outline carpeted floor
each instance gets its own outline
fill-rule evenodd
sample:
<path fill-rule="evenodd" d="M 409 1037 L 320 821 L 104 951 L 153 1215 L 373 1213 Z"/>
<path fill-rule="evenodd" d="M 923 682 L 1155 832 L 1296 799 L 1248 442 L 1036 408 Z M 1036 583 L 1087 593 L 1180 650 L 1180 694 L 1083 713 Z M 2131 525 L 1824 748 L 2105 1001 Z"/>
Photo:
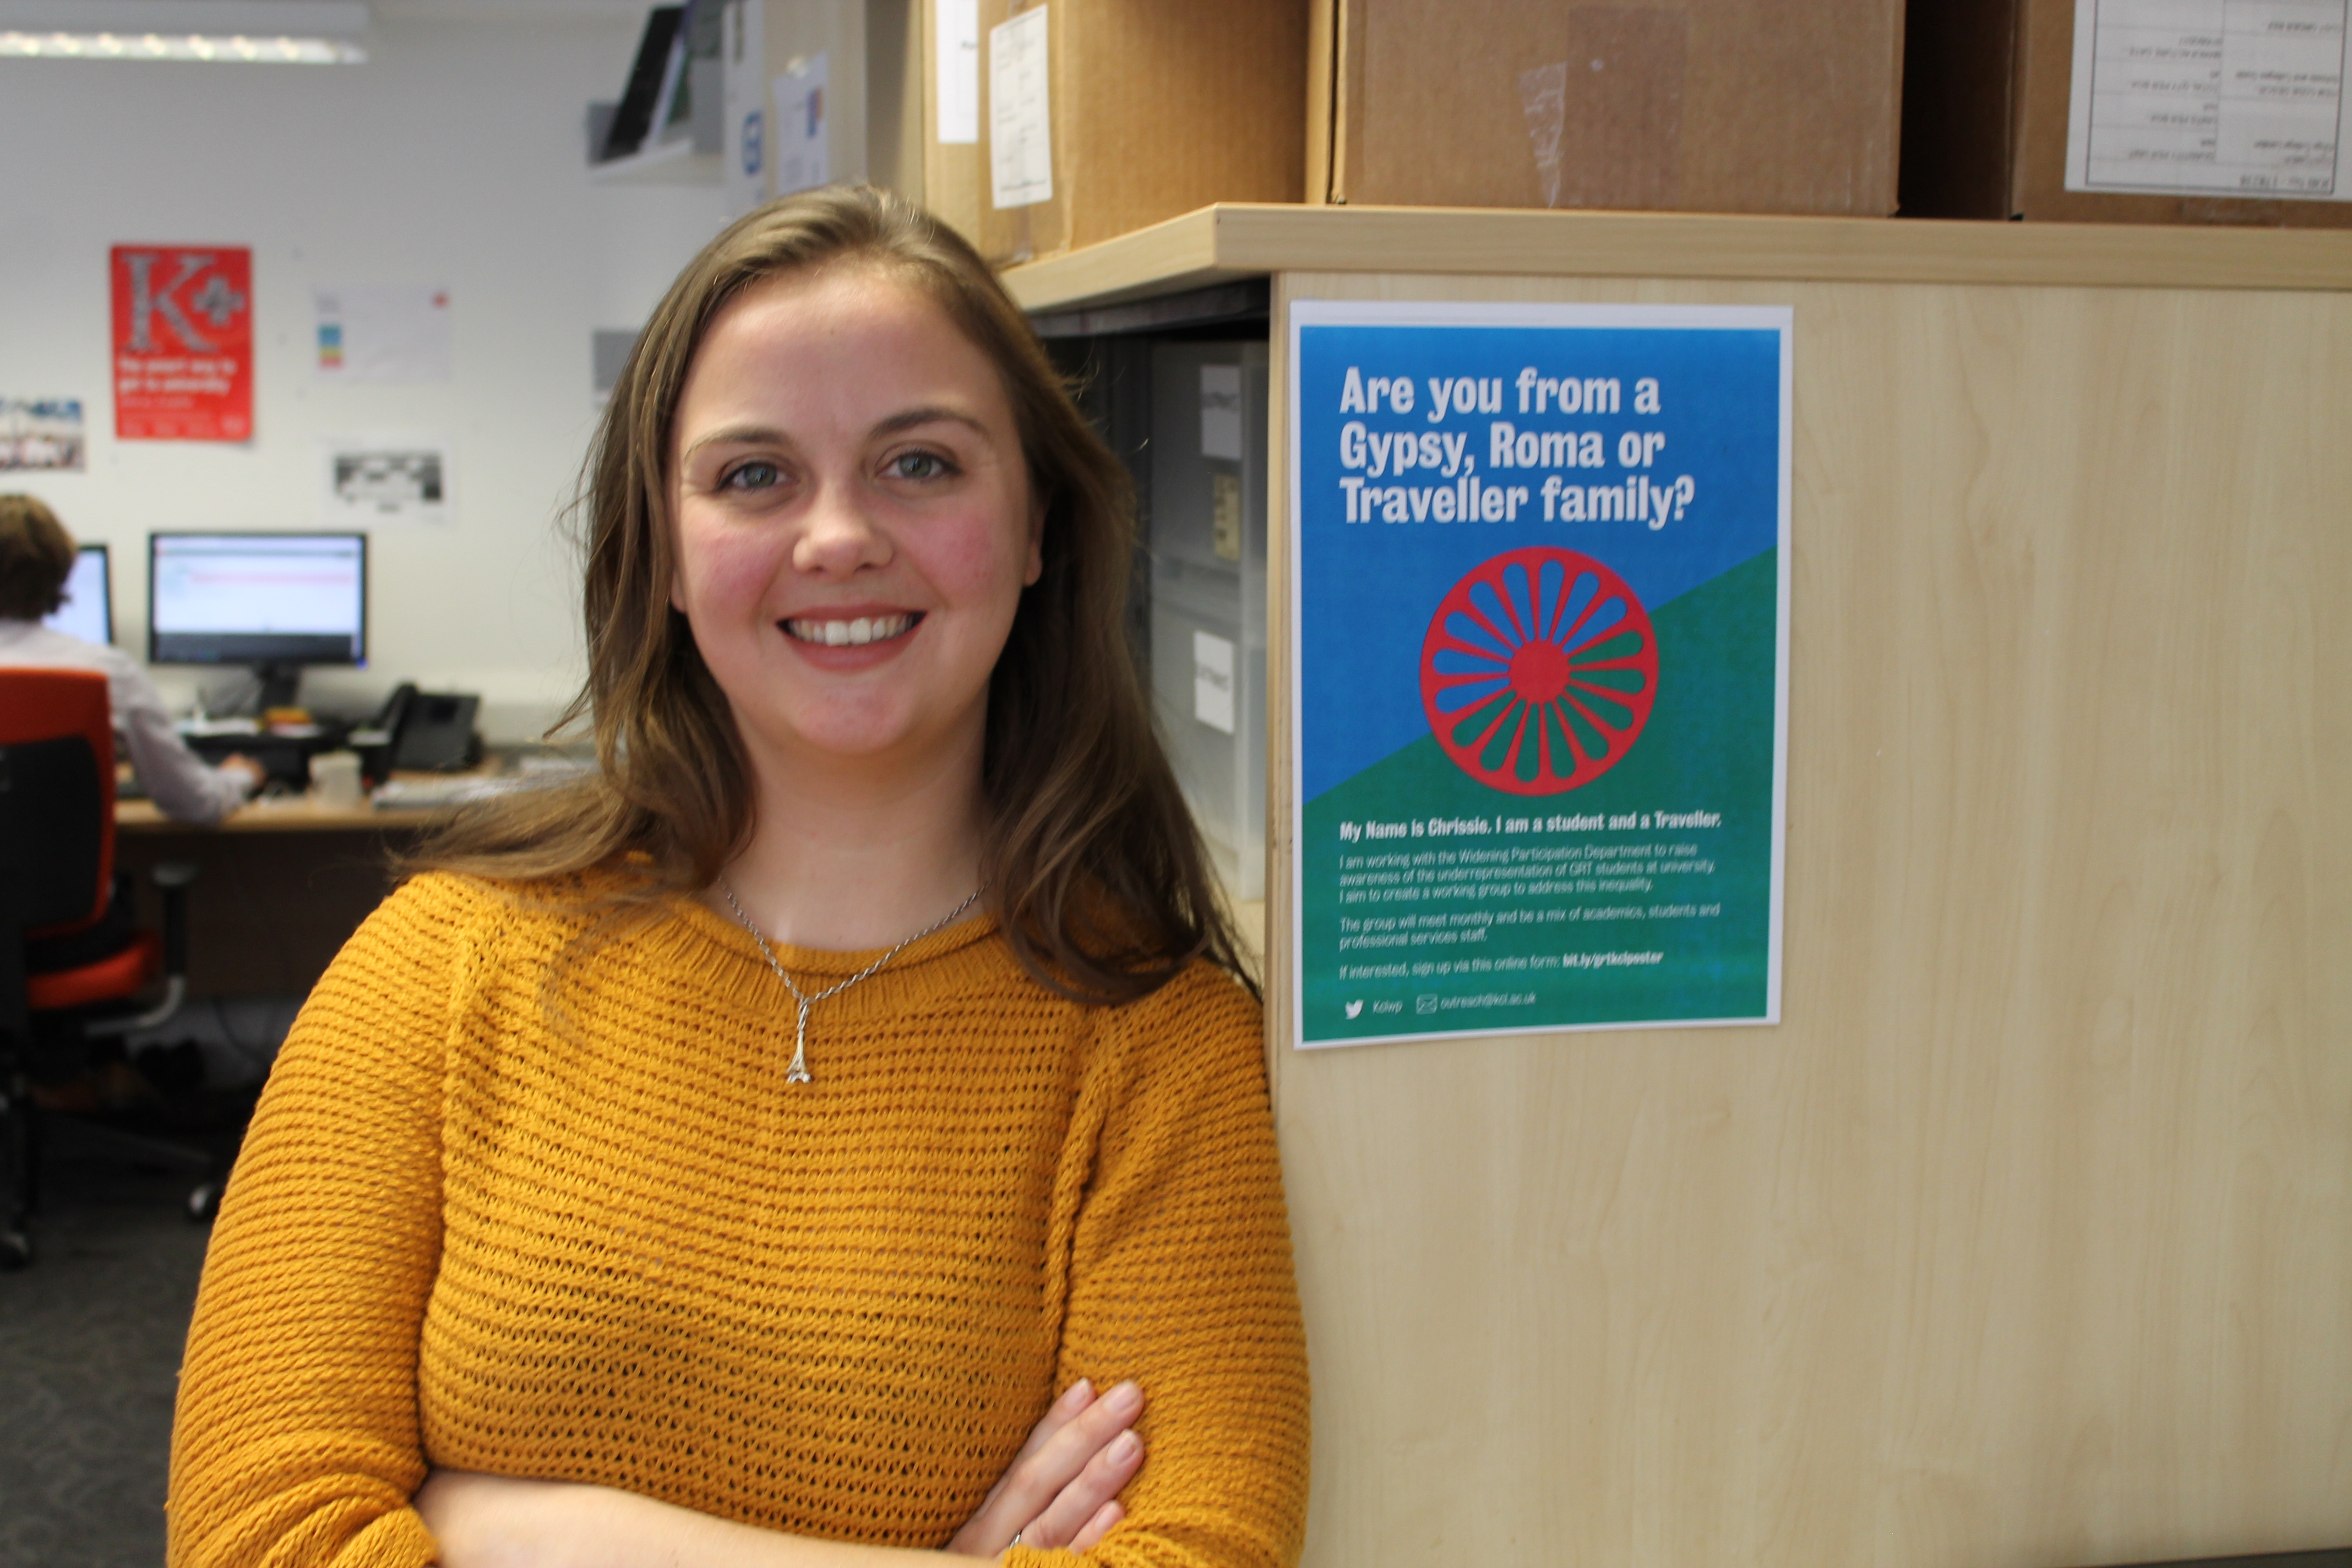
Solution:
<path fill-rule="evenodd" d="M 187 1173 L 143 1172 L 120 1163 L 60 1156 L 45 1162 L 41 1209 L 35 1218 L 36 1261 L 27 1271 L 0 1275 L 0 1568 L 159 1568 L 163 1560 L 165 1489 L 175 1381 L 209 1229 L 189 1221 L 183 1205 L 194 1181 Z M 233 1152 L 234 1130 L 203 1140 Z"/>

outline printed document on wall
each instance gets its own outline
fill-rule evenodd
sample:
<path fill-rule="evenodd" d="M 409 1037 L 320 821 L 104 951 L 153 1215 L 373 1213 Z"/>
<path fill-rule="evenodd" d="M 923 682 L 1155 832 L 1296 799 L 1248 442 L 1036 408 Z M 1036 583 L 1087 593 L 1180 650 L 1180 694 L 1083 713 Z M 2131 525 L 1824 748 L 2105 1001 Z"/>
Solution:
<path fill-rule="evenodd" d="M 1053 193 L 1047 9 L 1043 5 L 991 29 L 989 64 L 992 202 L 996 209 L 1050 202 Z"/>
<path fill-rule="evenodd" d="M 450 492 L 452 441 L 445 433 L 375 432 L 320 437 L 318 445 L 321 484 L 320 523 L 332 529 L 362 529 L 387 523 L 449 524 L 454 519 Z"/>
<path fill-rule="evenodd" d="M 72 397 L 16 398 L 0 395 L 0 470 L 84 470 L 86 464 L 87 442 L 81 401 Z"/>
<path fill-rule="evenodd" d="M 425 384 L 448 382 L 453 374 L 450 291 L 436 286 L 367 286 L 324 287 L 314 290 L 316 322 L 316 377 L 327 383 Z"/>
<path fill-rule="evenodd" d="M 829 64 L 827 52 L 820 51 L 793 62 L 772 83 L 774 184 L 778 196 L 825 184 L 831 178 L 827 91 Z"/>
<path fill-rule="evenodd" d="M 1291 797 L 1295 1041 L 1304 1047 L 1449 1036 L 1779 1021 L 1785 816 L 1792 312 L 1788 308 L 1300 301 L 1291 305 Z"/>
<path fill-rule="evenodd" d="M 2070 191 L 2352 200 L 2352 184 L 2337 178 L 2347 39 L 2347 0 L 2076 0 L 2065 184 Z"/>
<path fill-rule="evenodd" d="M 738 217 L 763 203 L 770 195 L 767 113 L 765 110 L 765 5 L 760 0 L 730 0 L 722 15 L 723 185 L 728 215 Z"/>

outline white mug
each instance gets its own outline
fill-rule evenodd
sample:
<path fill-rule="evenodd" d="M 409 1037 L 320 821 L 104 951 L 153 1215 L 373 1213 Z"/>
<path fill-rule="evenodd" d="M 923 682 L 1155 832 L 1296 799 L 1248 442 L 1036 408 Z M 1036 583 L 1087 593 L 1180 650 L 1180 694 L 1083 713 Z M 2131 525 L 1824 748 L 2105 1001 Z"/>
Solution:
<path fill-rule="evenodd" d="M 347 750 L 315 754 L 310 759 L 309 768 L 313 795 L 320 805 L 336 808 L 355 808 L 363 799 L 360 757 L 354 752 Z"/>

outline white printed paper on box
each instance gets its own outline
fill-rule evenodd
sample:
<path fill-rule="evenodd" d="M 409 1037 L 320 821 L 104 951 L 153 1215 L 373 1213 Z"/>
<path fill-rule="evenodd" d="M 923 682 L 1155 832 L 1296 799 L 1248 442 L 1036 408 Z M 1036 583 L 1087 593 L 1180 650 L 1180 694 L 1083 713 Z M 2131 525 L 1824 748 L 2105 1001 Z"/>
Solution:
<path fill-rule="evenodd" d="M 935 14 L 937 140 L 943 144 L 976 144 L 979 140 L 979 64 L 980 44 L 977 0 L 938 0 Z"/>
<path fill-rule="evenodd" d="M 1200 372 L 1202 455 L 1208 458 L 1241 461 L 1243 455 L 1241 368 L 1237 365 L 1203 365 Z"/>
<path fill-rule="evenodd" d="M 1193 633 L 1194 673 L 1194 716 L 1197 721 L 1227 734 L 1236 732 L 1234 693 L 1235 644 L 1228 639 L 1197 630 Z"/>
<path fill-rule="evenodd" d="M 989 40 L 989 77 L 992 203 L 998 210 L 1051 201 L 1053 190 L 1046 6 L 1039 5 L 992 29 Z"/>
<path fill-rule="evenodd" d="M 820 51 L 792 63 L 785 73 L 773 79 L 771 92 L 774 120 L 769 140 L 773 150 L 774 190 L 779 197 L 827 184 L 831 178 L 829 138 L 828 54 Z"/>
<path fill-rule="evenodd" d="M 2069 191 L 2352 200 L 2352 192 L 2336 175 L 2347 37 L 2347 0 L 2077 0 L 2065 184 Z"/>

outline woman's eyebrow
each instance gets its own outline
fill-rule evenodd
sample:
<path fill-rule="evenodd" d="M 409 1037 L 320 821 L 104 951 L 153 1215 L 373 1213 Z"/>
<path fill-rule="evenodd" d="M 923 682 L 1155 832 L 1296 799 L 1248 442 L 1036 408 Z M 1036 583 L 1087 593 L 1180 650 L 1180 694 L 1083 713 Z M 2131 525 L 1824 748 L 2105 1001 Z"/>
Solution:
<path fill-rule="evenodd" d="M 704 447 L 718 444 L 776 445 L 788 444 L 789 438 L 781 431 L 772 427 L 754 426 L 732 426 L 705 434 L 688 446 L 680 455 L 681 462 L 689 459 Z"/>
<path fill-rule="evenodd" d="M 874 426 L 873 436 L 883 437 L 933 422 L 947 421 L 961 424 L 984 437 L 989 435 L 987 428 L 980 420 L 961 411 L 942 405 L 924 405 L 908 409 L 886 417 Z"/>

